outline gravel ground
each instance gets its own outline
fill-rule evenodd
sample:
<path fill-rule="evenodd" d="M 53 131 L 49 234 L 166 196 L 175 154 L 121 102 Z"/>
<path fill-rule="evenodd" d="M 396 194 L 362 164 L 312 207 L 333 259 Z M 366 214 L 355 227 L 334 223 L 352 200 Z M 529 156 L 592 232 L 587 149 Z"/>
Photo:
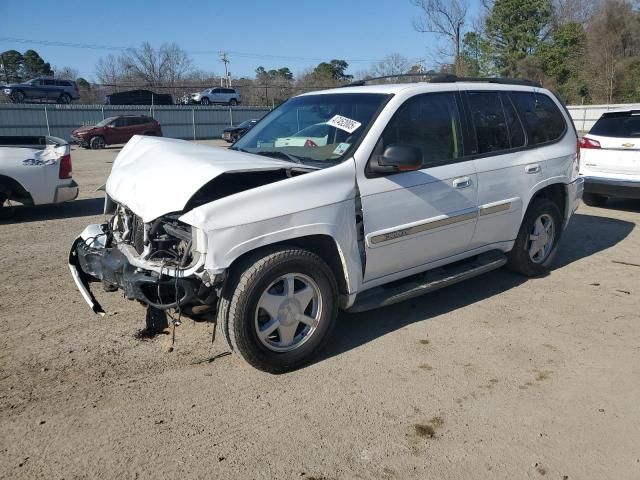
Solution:
<path fill-rule="evenodd" d="M 0 223 L 0 317 L 3 330 L 0 340 L 0 478 L 162 478 L 445 479 L 482 478 L 625 479 L 640 478 L 640 261 L 639 202 L 616 201 L 604 210 L 581 206 L 564 237 L 553 273 L 531 281 L 501 270 L 393 307 L 356 315 L 342 314 L 325 354 L 309 367 L 278 377 L 253 370 L 228 352 L 222 337 L 211 343 L 212 325 L 187 319 L 177 330 L 174 349 L 169 334 L 145 340 L 137 335 L 144 326 L 144 308 L 117 295 L 97 292 L 108 314 L 105 318 L 94 317 L 76 290 L 66 264 L 69 245 L 86 224 L 101 221 L 102 202 L 97 187 L 104 183 L 119 147 L 96 152 L 73 150 L 74 177 L 82 187 L 79 199 L 68 205 L 19 209 L 14 219 Z"/>

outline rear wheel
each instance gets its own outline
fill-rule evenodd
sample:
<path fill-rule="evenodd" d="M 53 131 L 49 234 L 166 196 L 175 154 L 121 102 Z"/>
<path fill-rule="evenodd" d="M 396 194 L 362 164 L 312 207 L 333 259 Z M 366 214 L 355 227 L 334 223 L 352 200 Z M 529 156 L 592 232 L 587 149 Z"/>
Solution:
<path fill-rule="evenodd" d="M 334 326 L 337 315 L 337 285 L 331 270 L 321 258 L 311 252 L 295 247 L 282 247 L 249 257 L 232 272 L 220 300 L 218 318 L 231 349 L 239 352 L 243 359 L 256 368 L 273 373 L 280 373 L 294 369 L 308 362 L 323 346 Z"/>
<path fill-rule="evenodd" d="M 99 136 L 96 136 L 90 139 L 89 145 L 92 150 L 103 149 L 105 146 L 105 142 L 103 137 Z"/>
<path fill-rule="evenodd" d="M 237 100 L 232 98 L 229 102 L 229 105 L 232 106 L 236 106 L 238 104 Z"/>
<path fill-rule="evenodd" d="M 6 219 L 12 217 L 15 212 L 15 207 L 11 206 L 8 201 L 8 197 L 5 193 L 0 193 L 0 219 Z"/>
<path fill-rule="evenodd" d="M 509 253 L 507 267 L 514 271 L 530 277 L 543 275 L 548 272 L 557 252 L 562 226 L 562 217 L 558 206 L 551 200 L 544 198 L 538 198 L 532 202 L 525 215 L 513 248 Z"/>
<path fill-rule="evenodd" d="M 605 205 L 608 199 L 606 196 L 592 193 L 583 193 L 583 199 L 584 203 L 589 206 L 600 207 Z"/>

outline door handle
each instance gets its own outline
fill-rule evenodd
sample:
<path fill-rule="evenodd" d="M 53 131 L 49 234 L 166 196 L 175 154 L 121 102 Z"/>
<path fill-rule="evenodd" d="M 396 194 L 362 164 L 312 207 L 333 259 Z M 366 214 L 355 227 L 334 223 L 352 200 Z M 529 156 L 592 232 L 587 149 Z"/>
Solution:
<path fill-rule="evenodd" d="M 540 173 L 541 169 L 541 168 L 539 164 L 530 164 L 525 167 L 525 170 L 527 174 L 531 174 Z"/>
<path fill-rule="evenodd" d="M 453 186 L 456 188 L 461 189 L 470 187 L 472 183 L 471 179 L 468 177 L 464 177 L 453 180 Z"/>

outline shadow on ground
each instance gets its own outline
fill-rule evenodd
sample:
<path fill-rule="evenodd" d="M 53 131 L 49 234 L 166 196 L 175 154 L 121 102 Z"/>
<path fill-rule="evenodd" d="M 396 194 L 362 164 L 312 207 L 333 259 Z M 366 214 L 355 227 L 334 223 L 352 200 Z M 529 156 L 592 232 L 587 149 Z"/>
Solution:
<path fill-rule="evenodd" d="M 82 199 L 60 204 L 56 204 L 36 206 L 19 206 L 13 207 L 13 211 L 9 217 L 0 220 L 0 225 L 50 220 L 55 220 L 99 215 L 103 213 L 104 199 L 100 198 L 94 198 L 92 199 Z"/>
<path fill-rule="evenodd" d="M 506 269 L 500 269 L 489 273 L 420 297 L 387 307 L 357 314 L 341 313 L 331 339 L 318 361 L 346 352 L 413 323 L 428 320 L 500 294 L 527 281 L 525 277 L 512 273 Z M 575 214 L 564 234 L 554 265 L 554 270 L 564 267 L 574 262 L 612 247 L 627 237 L 635 227 L 634 223 L 604 217 L 580 214 Z"/>

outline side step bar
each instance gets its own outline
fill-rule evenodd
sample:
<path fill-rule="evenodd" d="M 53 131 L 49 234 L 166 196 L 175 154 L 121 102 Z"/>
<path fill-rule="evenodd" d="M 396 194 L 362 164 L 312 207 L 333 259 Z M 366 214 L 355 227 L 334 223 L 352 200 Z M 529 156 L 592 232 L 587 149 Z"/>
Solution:
<path fill-rule="evenodd" d="M 419 274 L 410 277 L 402 280 L 368 290 L 357 296 L 355 303 L 347 312 L 361 312 L 390 305 L 419 296 L 482 274 L 501 267 L 507 262 L 506 256 L 503 252 L 495 250 Z"/>

